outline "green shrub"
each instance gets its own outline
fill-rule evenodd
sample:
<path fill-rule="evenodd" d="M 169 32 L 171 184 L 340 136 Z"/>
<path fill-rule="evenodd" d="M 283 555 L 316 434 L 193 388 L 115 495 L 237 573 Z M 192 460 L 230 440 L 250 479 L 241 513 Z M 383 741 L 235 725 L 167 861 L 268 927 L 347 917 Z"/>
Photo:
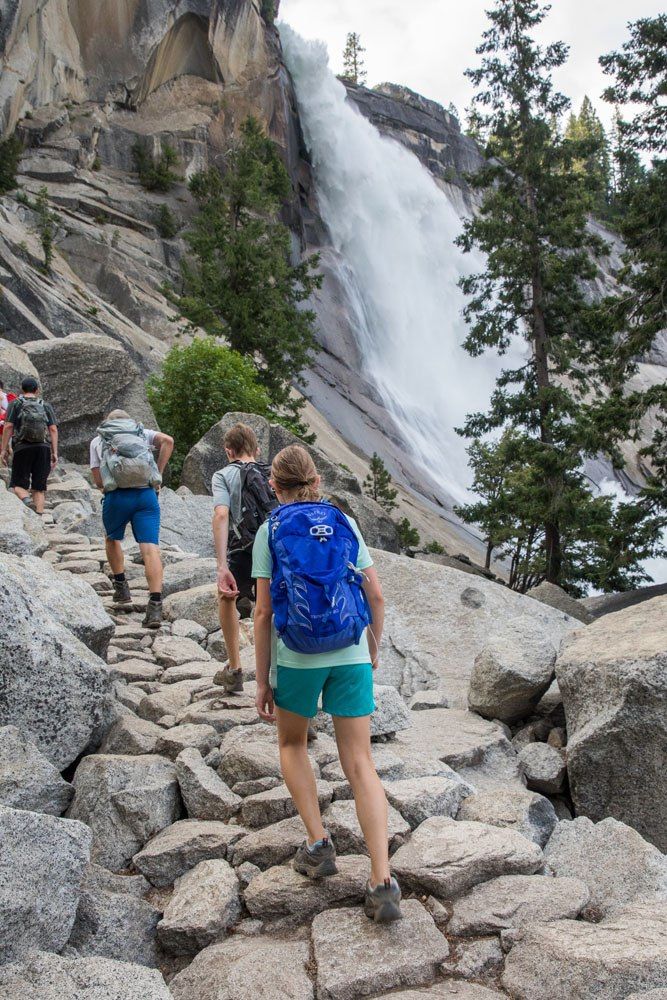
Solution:
<path fill-rule="evenodd" d="M 251 361 L 211 337 L 194 339 L 188 346 L 173 346 L 165 358 L 160 372 L 148 381 L 148 396 L 162 431 L 174 437 L 175 445 L 171 466 L 173 476 L 178 481 L 186 455 L 208 430 L 229 411 L 240 411 L 269 415 L 269 398 L 264 388 L 259 384 L 255 368 Z"/>
<path fill-rule="evenodd" d="M 48 189 L 43 185 L 38 192 L 34 207 L 37 214 L 37 228 L 44 257 L 43 269 L 47 274 L 51 272 L 53 260 L 53 246 L 56 230 L 57 216 L 51 211 L 48 198 Z"/>
<path fill-rule="evenodd" d="M 264 19 L 268 24 L 272 24 L 275 22 L 276 14 L 276 5 L 275 0 L 262 0 L 261 12 Z"/>
<path fill-rule="evenodd" d="M 167 239 L 174 237 L 180 228 L 176 217 L 167 204 L 162 204 L 156 212 L 154 218 L 154 224 L 159 233 L 162 238 Z"/>
<path fill-rule="evenodd" d="M 166 142 L 157 158 L 141 143 L 137 142 L 132 148 L 132 154 L 140 182 L 145 189 L 150 191 L 165 192 L 169 191 L 182 178 L 172 169 L 178 161 L 176 150 Z"/>
<path fill-rule="evenodd" d="M 0 195 L 4 194 L 16 187 L 16 174 L 22 149 L 21 143 L 16 135 L 13 135 L 0 143 Z"/>
<path fill-rule="evenodd" d="M 443 555 L 447 553 L 445 549 L 438 541 L 433 540 L 425 545 L 422 551 L 427 554 Z"/>

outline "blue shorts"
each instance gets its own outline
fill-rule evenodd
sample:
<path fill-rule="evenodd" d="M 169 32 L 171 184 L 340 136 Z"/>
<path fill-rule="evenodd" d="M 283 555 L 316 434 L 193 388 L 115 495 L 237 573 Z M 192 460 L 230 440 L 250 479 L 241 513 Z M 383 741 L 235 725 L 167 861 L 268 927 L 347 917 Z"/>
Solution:
<path fill-rule="evenodd" d="M 145 488 L 117 489 L 104 495 L 102 510 L 103 522 L 107 538 L 116 541 L 123 541 L 127 525 L 130 523 L 136 543 L 159 544 L 160 518 L 160 507 L 157 493 L 152 487 Z"/>
<path fill-rule="evenodd" d="M 373 671 L 370 662 L 361 664 L 339 665 L 327 668 L 295 668 L 277 665 L 277 682 L 274 692 L 275 703 L 278 707 L 304 717 L 311 718 L 317 714 L 319 697 L 321 693 L 323 710 L 332 716 L 347 717 L 359 717 L 371 715 L 375 709 L 373 689 Z"/>

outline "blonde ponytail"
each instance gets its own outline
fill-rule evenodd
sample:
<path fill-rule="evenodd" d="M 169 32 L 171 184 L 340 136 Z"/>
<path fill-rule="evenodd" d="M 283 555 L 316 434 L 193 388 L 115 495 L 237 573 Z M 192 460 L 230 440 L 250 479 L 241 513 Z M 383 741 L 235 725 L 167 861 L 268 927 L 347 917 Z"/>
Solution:
<path fill-rule="evenodd" d="M 319 476 L 312 458 L 306 449 L 297 445 L 291 445 L 280 451 L 275 457 L 272 464 L 272 477 L 279 492 L 288 495 L 291 501 L 316 501 L 320 498 L 319 485 Z"/>

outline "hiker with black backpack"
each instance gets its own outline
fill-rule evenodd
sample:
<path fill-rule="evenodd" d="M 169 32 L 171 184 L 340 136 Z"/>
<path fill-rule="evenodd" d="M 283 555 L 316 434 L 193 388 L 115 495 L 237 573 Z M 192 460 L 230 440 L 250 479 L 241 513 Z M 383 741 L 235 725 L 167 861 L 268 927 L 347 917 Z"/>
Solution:
<path fill-rule="evenodd" d="M 355 521 L 320 497 L 320 479 L 310 454 L 300 445 L 284 448 L 273 460 L 271 482 L 280 504 L 258 530 L 253 549 L 252 573 L 258 587 L 255 613 L 256 705 L 261 719 L 277 722 L 282 774 L 308 836 L 296 853 L 293 864 L 296 871 L 315 880 L 337 873 L 335 848 L 322 822 L 315 779 L 307 752 L 308 721 L 316 715 L 321 696 L 323 711 L 332 717 L 341 766 L 352 788 L 358 817 L 370 856 L 371 873 L 366 888 L 364 907 L 365 915 L 381 924 L 401 919 L 401 891 L 389 868 L 387 801 L 371 755 L 370 717 L 374 709 L 373 672 L 377 667 L 384 617 L 383 594 L 372 559 Z"/>
<path fill-rule="evenodd" d="M 255 589 L 252 574 L 252 548 L 258 529 L 278 503 L 269 482 L 270 467 L 259 461 L 259 448 L 255 432 L 246 424 L 238 423 L 225 433 L 224 445 L 229 464 L 214 474 L 212 480 L 212 490 L 214 503 L 213 532 L 217 561 L 217 578 L 220 622 L 229 661 L 221 673 L 222 685 L 228 693 L 240 693 L 244 689 L 240 661 L 239 622 L 238 608 L 247 609 L 247 605 L 255 600 Z"/>
<path fill-rule="evenodd" d="M 13 452 L 10 487 L 23 503 L 32 507 L 37 514 L 43 515 L 48 477 L 58 461 L 58 430 L 53 408 L 40 397 L 40 387 L 36 378 L 30 376 L 23 379 L 21 395 L 10 404 L 6 414 L 0 450 L 0 464 L 7 464 L 10 446 Z"/>
<path fill-rule="evenodd" d="M 162 481 L 162 475 L 174 448 L 174 438 L 158 431 L 146 429 L 122 410 L 113 410 L 97 429 L 97 435 L 90 443 L 90 467 L 94 484 L 104 492 L 102 515 L 106 535 L 105 544 L 107 558 L 113 574 L 114 601 L 118 604 L 130 604 L 132 599 L 125 573 L 125 562 L 122 543 L 129 523 L 140 550 L 149 591 L 149 599 L 143 625 L 148 628 L 159 629 L 163 618 L 162 595 L 163 567 L 159 549 L 160 511 L 158 496 Z"/>

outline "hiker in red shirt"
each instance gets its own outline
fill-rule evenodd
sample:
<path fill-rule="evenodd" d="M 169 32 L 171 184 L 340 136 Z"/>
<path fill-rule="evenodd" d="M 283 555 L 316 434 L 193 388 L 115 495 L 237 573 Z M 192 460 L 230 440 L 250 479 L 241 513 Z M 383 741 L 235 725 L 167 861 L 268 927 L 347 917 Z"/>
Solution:
<path fill-rule="evenodd" d="M 14 401 L 17 397 L 14 393 L 5 391 L 3 381 L 0 379 L 0 441 L 1 439 L 7 413 L 10 403 Z"/>

